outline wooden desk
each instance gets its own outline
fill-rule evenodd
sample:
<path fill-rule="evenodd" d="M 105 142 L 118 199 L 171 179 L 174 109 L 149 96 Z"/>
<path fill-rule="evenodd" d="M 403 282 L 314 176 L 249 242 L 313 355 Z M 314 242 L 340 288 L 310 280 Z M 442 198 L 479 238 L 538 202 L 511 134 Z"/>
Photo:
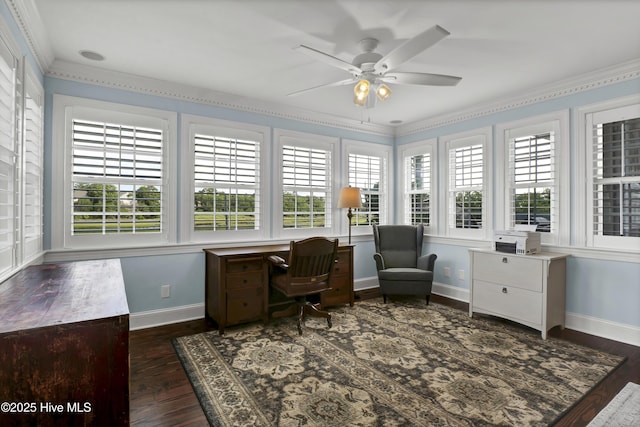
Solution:
<path fill-rule="evenodd" d="M 247 247 L 211 249 L 204 249 L 206 258 L 205 291 L 205 315 L 218 325 L 219 333 L 223 334 L 226 326 L 261 320 L 267 324 L 269 317 L 269 264 L 267 257 L 274 254 L 287 258 L 290 245 L 264 245 Z M 323 308 L 347 303 L 353 306 L 354 302 L 353 277 L 353 245 L 341 245 L 338 249 L 338 261 L 334 267 L 330 282 L 331 289 L 320 294 L 320 302 Z"/>
<path fill-rule="evenodd" d="M 129 313 L 120 263 L 118 259 L 33 266 L 26 268 L 0 285 L 0 402 L 12 402 L 23 406 L 13 411 L 0 411 L 0 425 L 77 426 L 103 425 L 120 426 L 129 424 Z"/>

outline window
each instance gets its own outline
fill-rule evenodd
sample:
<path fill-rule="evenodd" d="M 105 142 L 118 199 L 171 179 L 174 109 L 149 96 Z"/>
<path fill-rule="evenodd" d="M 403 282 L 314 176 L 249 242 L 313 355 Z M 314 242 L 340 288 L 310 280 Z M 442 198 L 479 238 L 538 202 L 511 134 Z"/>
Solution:
<path fill-rule="evenodd" d="M 450 211 L 451 219 L 450 223 L 455 224 L 455 228 L 481 228 L 483 221 L 483 170 L 484 164 L 482 143 L 450 150 L 450 160 L 451 173 L 450 177 L 451 191 L 450 197 L 451 201 L 451 207 Z"/>
<path fill-rule="evenodd" d="M 490 171 L 489 160 L 491 156 L 489 152 L 489 143 L 491 139 L 491 131 L 489 130 L 479 131 L 443 138 L 447 145 L 446 162 L 448 170 L 447 195 L 447 224 L 448 234 L 453 236 L 481 238 L 487 236 L 487 230 L 491 227 L 490 214 L 492 203 L 490 199 L 488 176 Z"/>
<path fill-rule="evenodd" d="M 418 224 L 423 224 L 428 232 L 433 232 L 435 223 L 433 213 L 434 200 L 433 187 L 434 156 L 435 140 L 432 140 L 407 147 L 402 152 L 402 156 L 404 199 L 403 203 L 404 223 L 413 225 Z"/>
<path fill-rule="evenodd" d="M 64 203 L 53 210 L 64 219 L 58 223 L 65 224 L 63 234 L 53 232 L 54 247 L 64 246 L 69 248 L 160 244 L 171 240 L 175 226 L 172 219 L 174 191 L 168 186 L 175 136 L 171 135 L 170 122 L 174 115 L 156 111 L 57 96 L 54 99 L 54 120 L 64 134 L 60 139 L 65 142 L 64 152 L 58 150 L 53 154 L 69 160 L 54 163 L 54 168 L 68 163 L 69 167 L 54 172 L 55 185 L 62 190 L 57 194 L 64 194 Z"/>
<path fill-rule="evenodd" d="M 266 201 L 262 194 L 264 159 L 266 155 L 263 148 L 270 129 L 252 125 L 203 117 L 184 115 L 182 121 L 183 141 L 188 141 L 183 150 L 183 170 L 187 172 L 191 171 L 191 182 L 183 183 L 183 193 L 190 198 L 183 198 L 183 216 L 191 220 L 185 222 L 185 236 L 190 236 L 191 241 L 255 240 L 264 237 L 264 223 L 263 214 Z"/>
<path fill-rule="evenodd" d="M 624 248 L 629 247 L 637 247 L 640 236 L 640 104 L 587 114 L 587 140 L 591 148 L 589 159 L 591 166 L 589 197 L 590 203 L 589 213 L 591 228 L 590 242 L 596 246 Z"/>
<path fill-rule="evenodd" d="M 511 229 L 520 224 L 535 226 L 536 231 L 542 233 L 541 238 L 543 244 L 569 244 L 569 197 L 560 198 L 561 194 L 568 194 L 569 173 L 568 152 L 568 125 L 569 121 L 568 110 L 553 113 L 499 125 L 497 129 L 497 144 L 500 148 L 496 154 L 497 165 L 504 165 L 504 173 L 496 175 L 498 189 L 505 189 L 497 192 L 497 206 L 505 206 L 498 212 L 496 223 L 499 228 Z"/>
<path fill-rule="evenodd" d="M 283 132 L 277 132 L 278 144 L 278 159 L 280 164 L 279 177 L 281 190 L 279 204 L 282 213 L 281 222 L 281 234 L 304 234 L 317 233 L 317 229 L 331 230 L 333 226 L 332 216 L 333 172 L 332 160 L 336 142 L 331 139 L 307 134 Z"/>
<path fill-rule="evenodd" d="M 509 172 L 510 180 L 509 184 L 511 188 L 509 205 L 511 209 L 510 220 L 511 225 L 520 224 L 535 225 L 537 231 L 550 233 L 552 223 L 551 219 L 553 198 L 554 194 L 553 187 L 554 174 L 553 161 L 554 137 L 552 133 L 546 133 L 515 138 L 509 140 Z"/>
<path fill-rule="evenodd" d="M 0 272 L 0 281 L 8 277 L 24 265 L 36 261 L 42 256 L 43 228 L 42 196 L 43 146 L 43 107 L 44 91 L 39 80 L 29 66 L 14 53 L 20 51 L 10 37 L 5 37 L 4 26 L 0 24 Z"/>
<path fill-rule="evenodd" d="M 131 126 L 117 123 L 101 122 L 73 119 L 72 124 L 72 169 L 71 176 L 73 191 L 72 235 L 97 234 L 109 234 L 162 233 L 162 207 L 163 133 L 162 129 Z"/>
<path fill-rule="evenodd" d="M 15 160 L 19 153 L 18 102 L 21 96 L 19 92 L 21 84 L 19 80 L 18 60 L 0 39 L 0 90 L 2 94 L 0 98 L 0 230 L 0 273 L 8 272 L 17 264 L 15 243 L 19 240 L 16 232 L 18 221 L 16 207 L 19 197 L 19 186 L 16 186 L 18 171 L 15 166 Z"/>
<path fill-rule="evenodd" d="M 43 231 L 43 118 L 44 92 L 42 87 L 34 77 L 27 73 L 25 80 L 25 85 L 23 147 L 23 204 L 23 260 L 27 262 L 40 255 L 42 251 Z"/>
<path fill-rule="evenodd" d="M 352 230 L 353 234 L 371 235 L 371 224 L 385 224 L 389 222 L 390 210 L 388 197 L 389 179 L 389 159 L 393 147 L 379 144 L 361 142 L 357 141 L 343 140 L 343 159 L 347 158 L 345 175 L 347 179 L 346 185 L 360 188 L 362 197 L 363 208 L 353 209 Z M 344 227 L 348 226 L 348 222 L 344 221 Z M 339 214 L 344 216 L 344 211 Z"/>

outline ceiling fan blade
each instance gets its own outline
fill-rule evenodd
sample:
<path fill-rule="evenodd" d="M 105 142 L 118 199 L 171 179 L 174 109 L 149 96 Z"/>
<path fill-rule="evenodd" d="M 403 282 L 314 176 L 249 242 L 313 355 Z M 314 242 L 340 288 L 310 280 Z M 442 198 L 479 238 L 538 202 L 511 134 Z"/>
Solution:
<path fill-rule="evenodd" d="M 319 89 L 324 88 L 339 86 L 355 83 L 356 79 L 348 79 L 339 81 L 331 83 L 325 84 L 324 84 L 317 86 L 290 93 L 286 96 L 296 96 L 302 94 Z"/>
<path fill-rule="evenodd" d="M 400 65 L 438 42 L 450 34 L 447 30 L 437 25 L 406 41 L 383 57 L 375 64 L 374 69 L 378 74 L 396 68 Z"/>
<path fill-rule="evenodd" d="M 342 60 L 336 57 L 323 52 L 313 48 L 304 45 L 300 45 L 294 48 L 294 49 L 299 51 L 313 58 L 323 62 L 327 64 L 344 70 L 353 74 L 361 74 L 362 70 L 358 67 L 352 64 Z"/>
<path fill-rule="evenodd" d="M 460 77 L 447 75 L 424 73 L 396 72 L 394 73 L 388 73 L 383 76 L 379 80 L 389 83 L 412 85 L 446 86 L 455 86 L 463 79 Z"/>

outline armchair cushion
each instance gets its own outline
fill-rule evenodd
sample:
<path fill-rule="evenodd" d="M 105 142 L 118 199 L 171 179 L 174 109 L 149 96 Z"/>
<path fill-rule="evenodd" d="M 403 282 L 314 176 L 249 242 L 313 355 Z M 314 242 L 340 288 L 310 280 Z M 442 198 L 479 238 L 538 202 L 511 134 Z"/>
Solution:
<path fill-rule="evenodd" d="M 379 271 L 378 276 L 380 280 L 389 281 L 428 281 L 433 279 L 433 272 L 419 269 L 415 268 L 390 268 L 383 270 Z"/>

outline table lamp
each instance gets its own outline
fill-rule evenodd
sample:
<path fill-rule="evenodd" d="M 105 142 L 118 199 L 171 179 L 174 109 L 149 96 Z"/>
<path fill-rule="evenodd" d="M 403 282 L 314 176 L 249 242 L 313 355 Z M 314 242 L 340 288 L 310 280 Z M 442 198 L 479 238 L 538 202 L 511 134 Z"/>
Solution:
<path fill-rule="evenodd" d="M 349 221 L 349 244 L 351 244 L 351 222 L 353 215 L 352 208 L 362 208 L 362 203 L 360 189 L 356 187 L 349 186 L 341 189 L 338 201 L 337 208 L 348 208 L 347 216 Z"/>

